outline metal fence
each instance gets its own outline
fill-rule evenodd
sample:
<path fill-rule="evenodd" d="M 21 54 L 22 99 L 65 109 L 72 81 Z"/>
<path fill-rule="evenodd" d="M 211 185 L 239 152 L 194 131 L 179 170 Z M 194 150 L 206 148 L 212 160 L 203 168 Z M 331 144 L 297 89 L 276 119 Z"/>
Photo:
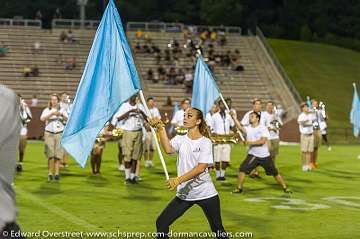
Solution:
<path fill-rule="evenodd" d="M 0 26 L 19 26 L 30 27 L 41 28 L 42 26 L 42 24 L 40 20 L 24 19 L 14 19 L 0 18 Z"/>
<path fill-rule="evenodd" d="M 81 20 L 75 19 L 54 19 L 52 22 L 52 27 L 55 28 L 56 28 L 77 29 L 82 28 L 82 22 Z M 85 29 L 95 29 L 98 27 L 99 23 L 99 21 L 95 20 L 85 20 L 84 22 L 83 20 L 83 25 Z"/>
<path fill-rule="evenodd" d="M 286 84 L 295 98 L 295 100 L 299 103 L 303 101 L 303 100 L 299 93 L 288 76 L 286 72 L 280 63 L 278 59 L 272 49 L 270 45 L 264 36 L 260 28 L 257 27 L 256 30 L 256 34 L 262 42 L 268 52 L 274 63 L 277 68 L 285 81 Z"/>
<path fill-rule="evenodd" d="M 226 26 L 203 26 L 191 25 L 187 26 L 181 23 L 174 23 L 154 22 L 128 22 L 127 25 L 127 30 L 130 31 L 135 31 L 140 30 L 154 32 L 181 32 L 186 28 L 192 29 L 190 30 L 194 32 L 199 32 L 205 29 L 212 31 L 222 31 L 229 34 L 236 34 L 240 35 L 242 30 L 240 27 Z"/>

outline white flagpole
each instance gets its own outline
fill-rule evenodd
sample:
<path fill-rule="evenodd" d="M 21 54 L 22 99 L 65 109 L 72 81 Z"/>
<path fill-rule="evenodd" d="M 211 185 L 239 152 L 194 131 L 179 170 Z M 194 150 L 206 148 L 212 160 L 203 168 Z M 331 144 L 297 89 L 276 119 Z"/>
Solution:
<path fill-rule="evenodd" d="M 155 130 L 151 127 L 151 132 L 154 138 L 155 138 L 155 142 L 159 157 L 165 174 L 166 180 L 169 180 L 169 177 L 165 161 L 161 151 L 160 147 L 156 134 Z M 145 112 L 150 118 L 151 114 L 150 111 L 146 103 L 142 90 L 139 91 L 140 99 L 143 105 L 146 112 Z"/>
<path fill-rule="evenodd" d="M 220 97 L 225 106 L 225 107 L 228 111 L 230 114 L 230 110 L 228 106 L 221 93 L 220 92 Z M 237 133 L 238 133 L 242 141 L 246 141 L 245 140 L 242 134 L 239 129 L 237 129 Z"/>

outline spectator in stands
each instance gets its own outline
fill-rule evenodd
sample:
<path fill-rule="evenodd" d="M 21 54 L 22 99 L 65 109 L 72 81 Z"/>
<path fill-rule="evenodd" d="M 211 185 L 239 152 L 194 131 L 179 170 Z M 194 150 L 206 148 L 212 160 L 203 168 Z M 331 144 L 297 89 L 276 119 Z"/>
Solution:
<path fill-rule="evenodd" d="M 40 10 L 39 9 L 36 13 L 35 18 L 35 20 L 42 20 L 42 14 Z"/>
<path fill-rule="evenodd" d="M 193 75 L 189 67 L 188 69 L 187 67 L 184 81 L 184 85 L 186 89 L 186 93 L 191 93 L 192 91 L 193 79 Z"/>
<path fill-rule="evenodd" d="M 158 77 L 159 81 L 165 81 L 166 79 L 166 72 L 162 65 L 160 65 L 157 70 L 159 78 Z"/>
<path fill-rule="evenodd" d="M 165 60 L 167 63 L 171 63 L 171 57 L 170 50 L 169 49 L 165 49 L 164 53 L 165 51 Z"/>
<path fill-rule="evenodd" d="M 39 41 L 35 41 L 34 44 L 33 52 L 36 53 L 38 53 L 39 52 L 41 47 L 41 43 Z"/>
<path fill-rule="evenodd" d="M 217 40 L 217 32 L 216 31 L 212 31 L 210 34 L 210 38 L 211 42 L 216 42 Z"/>
<path fill-rule="evenodd" d="M 143 34 L 142 30 L 138 29 L 136 32 L 135 37 L 136 35 L 136 39 L 139 39 L 137 40 L 142 39 L 143 35 Z"/>
<path fill-rule="evenodd" d="M 135 53 L 141 53 L 141 47 L 140 42 L 137 42 L 135 46 Z"/>
<path fill-rule="evenodd" d="M 33 95 L 33 97 L 31 101 L 31 107 L 34 107 L 38 105 L 38 99 L 36 95 Z"/>
<path fill-rule="evenodd" d="M 70 57 L 65 64 L 65 70 L 71 70 L 75 69 L 76 65 L 76 57 Z"/>
<path fill-rule="evenodd" d="M 147 72 L 146 80 L 151 81 L 153 81 L 155 84 L 156 82 L 154 82 L 154 76 L 152 69 L 150 68 Z"/>
<path fill-rule="evenodd" d="M 62 15 L 59 8 L 58 7 L 55 11 L 53 18 L 56 19 L 61 19 L 62 17 Z"/>
<path fill-rule="evenodd" d="M 219 45 L 221 46 L 225 46 L 227 42 L 227 40 L 225 34 L 223 34 L 220 36 Z"/>
<path fill-rule="evenodd" d="M 145 43 L 150 44 L 152 43 L 152 39 L 149 33 L 145 33 L 144 37 L 145 41 Z"/>
<path fill-rule="evenodd" d="M 67 43 L 68 39 L 68 36 L 66 32 L 64 31 L 62 31 L 59 37 L 59 40 L 64 43 Z"/>
<path fill-rule="evenodd" d="M 170 67 L 168 74 L 168 79 L 166 83 L 167 84 L 172 85 L 176 85 L 176 76 L 177 76 L 175 67 Z"/>
<path fill-rule="evenodd" d="M 156 63 L 158 66 L 161 62 L 161 51 L 159 52 L 155 52 L 154 54 L 156 62 Z"/>
<path fill-rule="evenodd" d="M 0 48 L 0 58 L 2 56 L 6 56 L 7 52 L 8 54 L 9 49 L 8 48 L 2 40 Z"/>
<path fill-rule="evenodd" d="M 76 40 L 71 30 L 69 30 L 67 34 L 67 43 L 76 43 Z"/>
<path fill-rule="evenodd" d="M 179 68 L 177 74 L 176 83 L 179 84 L 183 84 L 185 79 L 185 74 L 182 68 Z"/>
<path fill-rule="evenodd" d="M 31 68 L 27 66 L 26 65 L 23 69 L 23 73 L 24 77 L 30 77 L 31 75 Z"/>

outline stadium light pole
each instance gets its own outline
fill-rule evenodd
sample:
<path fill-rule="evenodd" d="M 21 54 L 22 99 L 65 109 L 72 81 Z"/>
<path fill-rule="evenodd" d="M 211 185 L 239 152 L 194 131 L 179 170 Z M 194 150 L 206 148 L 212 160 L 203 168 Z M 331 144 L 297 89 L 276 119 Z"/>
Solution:
<path fill-rule="evenodd" d="M 80 17 L 81 27 L 83 30 L 84 26 L 84 23 L 86 15 L 85 8 L 88 2 L 88 0 L 77 0 L 77 3 L 80 7 Z"/>

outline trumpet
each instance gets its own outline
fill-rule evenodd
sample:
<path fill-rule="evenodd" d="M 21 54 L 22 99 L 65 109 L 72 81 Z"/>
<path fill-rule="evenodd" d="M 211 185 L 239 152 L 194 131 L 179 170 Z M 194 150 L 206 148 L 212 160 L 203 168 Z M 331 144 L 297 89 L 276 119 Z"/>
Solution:
<path fill-rule="evenodd" d="M 186 128 L 182 126 L 179 126 L 175 128 L 175 131 L 177 135 L 183 135 L 187 134 L 188 130 L 187 128 L 186 130 Z"/>
<path fill-rule="evenodd" d="M 231 134 L 221 135 L 212 135 L 210 139 L 211 139 L 212 143 L 217 144 L 230 144 L 228 143 L 236 144 L 240 142 L 241 140 L 239 134 L 235 133 L 229 133 Z"/>

